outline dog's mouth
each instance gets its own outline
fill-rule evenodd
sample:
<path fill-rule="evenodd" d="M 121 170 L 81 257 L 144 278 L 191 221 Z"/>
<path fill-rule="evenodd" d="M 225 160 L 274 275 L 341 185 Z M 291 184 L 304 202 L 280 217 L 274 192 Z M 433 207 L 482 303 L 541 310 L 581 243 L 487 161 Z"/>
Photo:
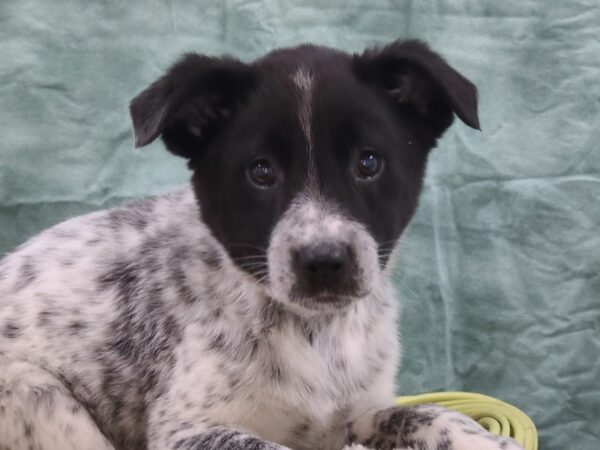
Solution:
<path fill-rule="evenodd" d="M 369 294 L 369 290 L 365 288 L 359 288 L 357 283 L 351 288 L 335 290 L 327 289 L 309 292 L 302 291 L 298 289 L 292 288 L 292 292 L 291 299 L 306 299 L 315 303 L 335 303 L 343 300 L 344 299 L 357 300 L 363 298 Z"/>
<path fill-rule="evenodd" d="M 289 303 L 302 309 L 316 312 L 325 311 L 339 311 L 347 308 L 368 296 L 370 292 L 368 289 L 359 289 L 351 291 L 341 292 L 324 291 L 311 295 L 303 294 L 297 291 L 292 291 L 287 298 L 285 303 Z"/>
<path fill-rule="evenodd" d="M 353 278 L 349 283 L 344 286 L 310 286 L 310 288 L 300 283 L 293 283 L 288 289 L 281 290 L 277 285 L 277 274 L 269 273 L 268 264 L 260 267 L 254 266 L 252 270 L 244 269 L 247 273 L 264 291 L 269 297 L 278 300 L 282 303 L 305 310 L 316 312 L 321 311 L 337 311 L 345 309 L 355 303 L 367 297 L 372 292 L 369 288 L 362 285 L 361 281 L 357 278 Z"/>

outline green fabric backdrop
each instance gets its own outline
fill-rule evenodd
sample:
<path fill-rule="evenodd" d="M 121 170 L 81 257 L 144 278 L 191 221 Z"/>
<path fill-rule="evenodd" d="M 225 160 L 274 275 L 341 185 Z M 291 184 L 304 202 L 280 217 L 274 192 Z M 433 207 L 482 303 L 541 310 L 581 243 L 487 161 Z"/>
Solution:
<path fill-rule="evenodd" d="M 158 142 L 143 150 L 134 150 L 127 109 L 128 101 L 186 50 L 213 54 L 230 53 L 249 60 L 272 48 L 310 41 L 351 50 L 401 37 L 419 37 L 428 42 L 480 88 L 481 134 L 457 122 L 431 157 L 425 190 L 418 213 L 404 237 L 396 276 L 403 312 L 404 363 L 399 378 L 400 393 L 415 393 L 434 390 L 472 390 L 500 397 L 523 408 L 539 426 L 542 449 L 600 449 L 600 104 L 600 5 L 598 0 L 550 1 L 519 0 L 355 1 L 228 0 L 224 1 L 100 1 L 0 0 L 0 253 L 4 253 L 41 229 L 72 216 L 179 185 L 188 179 L 184 161 L 169 156 Z"/>

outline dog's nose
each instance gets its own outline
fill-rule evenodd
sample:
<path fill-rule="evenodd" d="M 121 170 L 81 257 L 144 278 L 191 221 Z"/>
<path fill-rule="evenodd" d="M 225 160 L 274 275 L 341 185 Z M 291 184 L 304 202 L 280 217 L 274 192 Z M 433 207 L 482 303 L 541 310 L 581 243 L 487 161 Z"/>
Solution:
<path fill-rule="evenodd" d="M 325 290 L 335 292 L 344 288 L 348 281 L 351 263 L 351 252 L 349 244 L 323 244 L 306 246 L 298 250 L 296 257 L 296 268 L 298 277 L 302 288 L 312 294 L 316 294 L 320 291 Z"/>
<path fill-rule="evenodd" d="M 302 268 L 310 277 L 325 278 L 339 275 L 343 270 L 346 264 L 348 253 L 346 247 L 339 245 L 330 245 L 326 246 L 323 245 L 319 246 L 312 246 L 303 248 L 299 252 L 299 262 Z"/>

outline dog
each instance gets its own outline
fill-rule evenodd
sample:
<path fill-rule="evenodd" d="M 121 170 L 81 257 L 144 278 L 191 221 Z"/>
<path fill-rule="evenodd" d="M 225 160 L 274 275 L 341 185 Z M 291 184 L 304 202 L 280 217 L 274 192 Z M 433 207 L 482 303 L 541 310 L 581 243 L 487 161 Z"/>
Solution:
<path fill-rule="evenodd" d="M 312 44 L 276 50 L 248 64 L 233 58 L 187 54 L 129 104 L 137 148 L 161 138 L 169 151 L 186 159 L 193 175 L 187 188 L 65 221 L 31 239 L 0 262 L 0 448 L 15 450 L 195 450 L 206 449 L 299 450 L 357 448 L 436 450 L 513 450 L 521 448 L 510 439 L 492 436 L 470 418 L 437 406 L 394 407 L 394 379 L 400 351 L 397 335 L 398 307 L 390 276 L 397 241 L 416 209 L 428 154 L 456 116 L 471 128 L 479 128 L 476 87 L 422 42 L 398 41 L 354 55 Z"/>

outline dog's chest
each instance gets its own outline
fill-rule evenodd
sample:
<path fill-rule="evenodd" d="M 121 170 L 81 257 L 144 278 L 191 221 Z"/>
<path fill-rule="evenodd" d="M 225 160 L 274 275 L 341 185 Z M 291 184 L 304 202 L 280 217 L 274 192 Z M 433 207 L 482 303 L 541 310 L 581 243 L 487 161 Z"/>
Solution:
<path fill-rule="evenodd" d="M 212 410 L 211 416 L 256 434 L 266 439 L 284 444 L 296 449 L 324 449 L 335 448 L 343 442 L 349 413 L 359 398 L 372 388 L 372 384 L 381 372 L 394 365 L 392 354 L 381 350 L 387 343 L 387 335 L 395 336 L 393 329 L 388 327 L 387 320 L 377 329 L 369 327 L 362 312 L 353 311 L 345 319 L 338 318 L 324 324 L 323 328 L 306 326 L 292 320 L 284 320 L 270 329 L 248 348 L 240 342 L 239 364 L 234 357 L 222 365 L 219 388 L 221 398 L 208 403 Z"/>

